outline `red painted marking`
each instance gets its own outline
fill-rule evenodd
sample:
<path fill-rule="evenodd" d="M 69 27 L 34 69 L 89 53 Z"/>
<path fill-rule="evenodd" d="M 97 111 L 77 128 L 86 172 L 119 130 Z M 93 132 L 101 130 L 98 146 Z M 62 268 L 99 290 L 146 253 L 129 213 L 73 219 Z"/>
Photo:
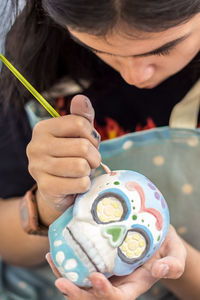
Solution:
<path fill-rule="evenodd" d="M 111 171 L 110 176 L 115 176 L 117 173 L 118 172 Z"/>
<path fill-rule="evenodd" d="M 156 219 L 156 228 L 159 230 L 161 230 L 163 226 L 163 218 L 160 212 L 153 208 L 149 208 L 145 207 L 145 196 L 144 192 L 142 188 L 138 183 L 130 181 L 132 182 L 126 182 L 125 187 L 130 191 L 137 191 L 139 194 L 141 201 L 141 207 L 140 212 L 146 212 L 152 214 Z"/>

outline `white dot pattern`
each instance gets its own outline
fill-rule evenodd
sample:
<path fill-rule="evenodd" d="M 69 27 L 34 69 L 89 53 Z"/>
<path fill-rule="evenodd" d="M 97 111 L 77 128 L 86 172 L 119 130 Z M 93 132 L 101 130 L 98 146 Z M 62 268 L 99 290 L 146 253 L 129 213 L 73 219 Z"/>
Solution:
<path fill-rule="evenodd" d="M 133 143 L 133 142 L 129 140 L 127 141 L 123 144 L 122 148 L 126 150 L 132 147 Z"/>
<path fill-rule="evenodd" d="M 77 267 L 77 261 L 74 259 L 68 259 L 66 263 L 65 264 L 64 268 L 67 270 L 72 269 Z"/>
<path fill-rule="evenodd" d="M 71 281 L 74 282 L 76 282 L 77 281 L 79 276 L 78 275 L 76 272 L 69 272 L 65 273 L 67 278 Z"/>
<path fill-rule="evenodd" d="M 63 251 L 58 251 L 56 255 L 56 260 L 59 265 L 61 265 L 63 262 L 65 258 L 65 255 Z"/>
<path fill-rule="evenodd" d="M 187 140 L 187 144 L 192 147 L 196 147 L 199 143 L 199 139 L 196 137 L 192 137 Z"/>
<path fill-rule="evenodd" d="M 165 162 L 165 161 L 164 157 L 160 155 L 161 156 L 155 156 L 153 159 L 153 161 L 154 165 L 158 166 L 162 166 Z"/>
<path fill-rule="evenodd" d="M 189 195 L 192 194 L 193 190 L 193 188 L 192 184 L 184 184 L 181 189 L 182 189 L 182 191 L 185 195 Z"/>
<path fill-rule="evenodd" d="M 61 245 L 62 245 L 63 242 L 60 240 L 58 240 L 54 242 L 54 246 L 57 247 Z"/>

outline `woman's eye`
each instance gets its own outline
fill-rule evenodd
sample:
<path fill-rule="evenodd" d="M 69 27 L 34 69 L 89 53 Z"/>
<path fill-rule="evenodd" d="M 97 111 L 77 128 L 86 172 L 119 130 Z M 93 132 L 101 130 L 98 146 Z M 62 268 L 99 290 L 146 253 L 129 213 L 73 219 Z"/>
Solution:
<path fill-rule="evenodd" d="M 171 51 L 168 49 L 169 50 L 165 50 L 157 52 L 156 51 L 152 53 L 152 55 L 165 56 L 169 55 Z"/>
<path fill-rule="evenodd" d="M 172 49 L 168 49 L 161 51 L 157 51 L 151 52 L 150 56 L 151 55 L 164 56 L 166 56 L 170 54 Z M 93 49 L 92 48 L 92 52 L 96 54 L 102 54 L 100 51 Z M 109 56 L 113 56 L 115 55 L 109 54 Z M 107 53 L 102 53 L 105 54 Z"/>

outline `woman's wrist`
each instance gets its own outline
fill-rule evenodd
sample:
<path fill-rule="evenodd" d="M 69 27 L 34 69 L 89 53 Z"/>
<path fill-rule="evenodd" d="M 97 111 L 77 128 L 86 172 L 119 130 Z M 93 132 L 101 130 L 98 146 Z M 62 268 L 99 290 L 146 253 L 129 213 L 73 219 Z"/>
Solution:
<path fill-rule="evenodd" d="M 19 204 L 21 223 L 22 227 L 26 233 L 31 234 L 45 236 L 49 235 L 48 234 L 48 227 L 44 226 L 40 223 L 36 198 L 37 185 L 34 185 L 31 189 L 27 191 L 22 199 L 20 200 Z"/>
<path fill-rule="evenodd" d="M 36 194 L 36 198 L 38 210 L 38 214 L 40 223 L 41 224 L 48 227 L 51 224 L 63 213 L 55 209 L 51 206 L 46 203 L 48 202 L 44 200 L 38 189 L 37 188 Z"/>

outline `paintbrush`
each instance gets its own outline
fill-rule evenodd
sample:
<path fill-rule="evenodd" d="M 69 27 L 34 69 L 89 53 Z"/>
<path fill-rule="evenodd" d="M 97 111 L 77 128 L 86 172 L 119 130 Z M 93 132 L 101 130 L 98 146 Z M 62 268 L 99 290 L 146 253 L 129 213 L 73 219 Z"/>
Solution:
<path fill-rule="evenodd" d="M 58 117 L 60 116 L 55 110 L 43 97 L 30 83 L 26 80 L 14 66 L 0 53 L 0 59 L 7 67 L 18 79 L 30 92 L 50 114 L 53 117 Z"/>

